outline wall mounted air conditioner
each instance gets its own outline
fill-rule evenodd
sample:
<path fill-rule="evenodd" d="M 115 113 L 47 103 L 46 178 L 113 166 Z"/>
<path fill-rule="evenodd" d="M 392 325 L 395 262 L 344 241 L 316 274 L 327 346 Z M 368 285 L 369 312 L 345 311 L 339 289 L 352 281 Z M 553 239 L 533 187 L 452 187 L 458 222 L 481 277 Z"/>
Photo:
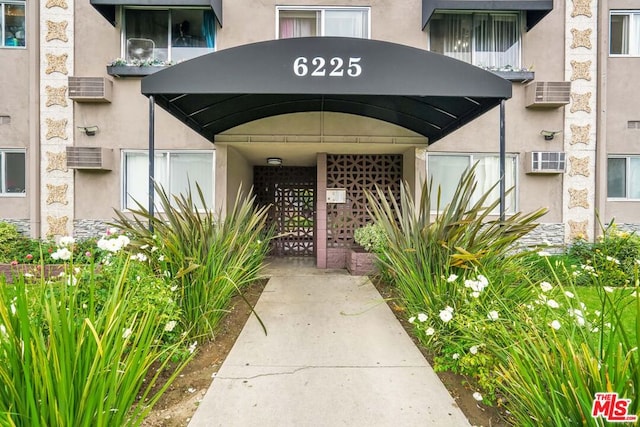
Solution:
<path fill-rule="evenodd" d="M 569 104 L 570 100 L 571 82 L 542 82 L 536 81 L 525 85 L 525 97 L 526 107 L 531 108 L 557 108 Z"/>
<path fill-rule="evenodd" d="M 527 152 L 525 156 L 526 166 L 524 171 L 528 174 L 555 174 L 564 173 L 566 166 L 565 157 L 566 157 L 564 152 Z"/>
<path fill-rule="evenodd" d="M 75 77 L 71 76 L 68 77 L 69 89 L 69 98 L 77 102 L 111 102 L 113 82 L 107 78 L 101 77 Z"/>
<path fill-rule="evenodd" d="M 100 147 L 86 147 L 68 146 L 66 149 L 66 153 L 67 167 L 71 169 L 88 170 L 112 170 L 113 166 L 113 149 L 108 149 Z"/>

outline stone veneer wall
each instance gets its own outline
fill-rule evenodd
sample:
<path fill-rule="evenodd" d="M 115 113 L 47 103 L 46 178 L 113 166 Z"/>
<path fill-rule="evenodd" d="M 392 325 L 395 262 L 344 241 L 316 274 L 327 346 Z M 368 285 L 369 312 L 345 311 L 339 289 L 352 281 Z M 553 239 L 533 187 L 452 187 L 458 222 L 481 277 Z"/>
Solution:
<path fill-rule="evenodd" d="M 12 224 L 16 226 L 19 232 L 26 236 L 30 236 L 31 227 L 30 224 L 30 220 L 28 219 L 0 219 L 1 222 Z"/>
<path fill-rule="evenodd" d="M 82 239 L 85 238 L 98 237 L 104 234 L 109 227 L 107 224 L 110 220 L 82 219 L 73 221 L 74 228 L 73 237 Z"/>
<path fill-rule="evenodd" d="M 566 154 L 568 168 L 563 180 L 563 220 L 567 225 L 564 231 L 564 240 L 568 243 L 580 237 L 592 241 L 595 227 L 595 183 L 597 108 L 597 54 L 596 43 L 598 7 L 598 0 L 567 0 L 565 22 L 565 81 L 571 81 L 571 100 L 569 105 L 565 107 L 564 131 L 564 150 Z"/>
<path fill-rule="evenodd" d="M 618 230 L 628 232 L 632 232 L 638 234 L 636 235 L 640 235 L 640 224 L 622 223 L 617 223 L 615 224 Z"/>
<path fill-rule="evenodd" d="M 524 236 L 517 242 L 517 246 L 522 248 L 533 247 L 540 245 L 546 245 L 557 248 L 562 248 L 565 244 L 564 235 L 565 237 L 565 224 L 561 223 L 541 223 L 534 231 Z"/>
<path fill-rule="evenodd" d="M 36 3 L 40 5 L 40 117 L 40 139 L 41 163 L 40 168 L 41 184 L 40 197 L 42 222 L 47 225 L 42 229 L 42 237 L 52 237 L 72 234 L 74 203 L 73 171 L 66 167 L 66 146 L 73 145 L 74 136 L 73 103 L 68 97 L 68 76 L 73 75 L 74 69 L 74 0 L 47 0 Z"/>

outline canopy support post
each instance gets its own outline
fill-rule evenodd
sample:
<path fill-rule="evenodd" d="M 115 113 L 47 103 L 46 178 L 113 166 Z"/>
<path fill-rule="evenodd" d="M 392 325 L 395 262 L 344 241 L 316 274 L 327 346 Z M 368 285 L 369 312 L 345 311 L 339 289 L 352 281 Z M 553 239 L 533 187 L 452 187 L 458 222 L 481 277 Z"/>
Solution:
<path fill-rule="evenodd" d="M 506 209 L 505 200 L 505 173 L 506 153 L 505 130 L 505 101 L 503 98 L 500 102 L 500 150 L 499 157 L 500 179 L 499 189 L 500 205 L 500 222 L 504 222 Z"/>
<path fill-rule="evenodd" d="M 153 224 L 154 212 L 154 177 L 155 167 L 154 162 L 155 158 L 154 151 L 154 147 L 155 143 L 154 138 L 154 110 L 155 104 L 153 94 L 149 98 L 149 128 L 148 133 L 149 137 L 148 146 L 148 167 L 149 171 L 148 190 L 148 209 L 150 217 L 149 218 L 149 230 L 152 234 L 154 230 Z"/>

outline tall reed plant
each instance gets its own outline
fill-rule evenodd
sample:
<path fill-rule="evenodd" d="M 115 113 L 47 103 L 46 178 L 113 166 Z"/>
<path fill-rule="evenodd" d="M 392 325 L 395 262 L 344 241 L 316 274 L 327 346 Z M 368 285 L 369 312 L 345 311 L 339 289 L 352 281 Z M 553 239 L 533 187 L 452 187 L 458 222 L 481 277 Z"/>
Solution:
<path fill-rule="evenodd" d="M 159 260 L 155 267 L 178 288 L 178 301 L 183 317 L 184 328 L 191 339 L 213 336 L 220 321 L 226 312 L 231 297 L 241 291 L 243 287 L 259 278 L 262 264 L 268 250 L 269 233 L 265 226 L 268 211 L 266 207 L 256 207 L 254 197 L 243 196 L 240 190 L 235 201 L 224 217 L 207 207 L 202 190 L 196 184 L 197 196 L 190 190 L 183 194 L 169 196 L 160 184 L 155 184 L 159 202 L 158 208 L 159 214 L 153 215 L 141 204 L 129 213 L 116 212 L 117 220 L 114 225 L 132 236 L 132 242 L 142 250 L 155 252 L 153 260 Z"/>
<path fill-rule="evenodd" d="M 162 383 L 158 383 L 158 376 L 166 372 L 167 364 L 179 350 L 183 343 L 179 341 L 170 345 L 161 345 L 159 340 L 163 332 L 164 323 L 159 321 L 161 309 L 148 306 L 143 309 L 136 304 L 134 285 L 127 280 L 127 262 L 120 275 L 111 285 L 108 296 L 98 310 L 92 304 L 96 287 L 91 274 L 89 281 L 71 280 L 72 265 L 68 271 L 68 275 L 58 281 L 25 285 L 24 277 L 19 277 L 13 286 L 0 283 L 0 425 L 11 426 L 49 427 L 58 426 L 111 426 L 138 425 L 181 370 L 189 358 L 173 366 L 173 370 Z M 156 373 L 150 374 L 152 366 Z"/>

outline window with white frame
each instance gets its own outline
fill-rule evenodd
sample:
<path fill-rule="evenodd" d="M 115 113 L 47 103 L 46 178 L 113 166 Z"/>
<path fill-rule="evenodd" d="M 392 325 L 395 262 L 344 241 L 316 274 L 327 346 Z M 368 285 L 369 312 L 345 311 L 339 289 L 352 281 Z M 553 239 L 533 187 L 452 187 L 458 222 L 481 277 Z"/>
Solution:
<path fill-rule="evenodd" d="M 204 196 L 206 208 L 213 209 L 215 173 L 214 175 L 215 151 L 155 151 L 155 157 L 154 178 L 161 185 L 168 194 L 185 194 L 190 188 L 195 203 L 199 208 L 203 208 L 197 191 L 196 184 L 201 188 Z M 148 202 L 148 155 L 146 151 L 123 151 L 123 209 L 137 208 L 136 201 L 146 207 Z"/>
<path fill-rule="evenodd" d="M 640 56 L 640 10 L 634 11 L 611 11 L 610 18 L 610 55 L 633 56 Z"/>
<path fill-rule="evenodd" d="M 123 12 L 123 58 L 132 63 L 139 62 L 178 62 L 206 54 L 214 51 L 215 45 L 216 30 L 215 15 L 211 9 L 185 9 L 179 8 L 171 9 L 126 8 Z"/>
<path fill-rule="evenodd" d="M 521 17 L 520 13 L 486 13 L 435 13 L 429 23 L 429 34 L 430 50 L 478 66 L 486 68 L 500 68 L 509 66 L 519 69 L 521 60 L 521 38 L 522 34 Z"/>
<path fill-rule="evenodd" d="M 0 47 L 24 47 L 26 38 L 25 36 L 26 20 L 26 1 L 0 1 Z"/>
<path fill-rule="evenodd" d="M 300 37 L 321 36 L 332 36 L 366 38 L 370 38 L 369 23 L 369 7 L 363 7 L 279 7 L 277 11 L 278 15 L 278 23 L 277 34 L 280 39 Z"/>
<path fill-rule="evenodd" d="M 441 209 L 452 201 L 453 197 L 463 173 L 477 162 L 475 173 L 477 181 L 476 193 L 472 199 L 473 203 L 499 181 L 500 177 L 499 156 L 491 154 L 428 154 L 428 171 L 429 179 L 433 179 L 433 187 L 436 192 L 440 186 L 440 205 Z M 505 160 L 505 188 L 508 189 L 516 185 L 516 155 L 508 155 Z M 512 191 L 506 195 L 506 213 L 516 213 L 516 191 Z M 499 199 L 499 185 L 496 185 L 486 202 L 491 203 Z M 431 208 L 434 213 L 437 209 L 437 198 L 434 193 Z M 495 213 L 499 213 L 497 208 Z"/>
<path fill-rule="evenodd" d="M 640 155 L 636 156 L 609 156 L 608 160 L 607 177 L 607 197 L 610 198 L 640 200 Z"/>
<path fill-rule="evenodd" d="M 26 155 L 25 150 L 7 149 L 0 149 L 0 194 L 5 195 L 24 195 L 26 192 Z"/>

